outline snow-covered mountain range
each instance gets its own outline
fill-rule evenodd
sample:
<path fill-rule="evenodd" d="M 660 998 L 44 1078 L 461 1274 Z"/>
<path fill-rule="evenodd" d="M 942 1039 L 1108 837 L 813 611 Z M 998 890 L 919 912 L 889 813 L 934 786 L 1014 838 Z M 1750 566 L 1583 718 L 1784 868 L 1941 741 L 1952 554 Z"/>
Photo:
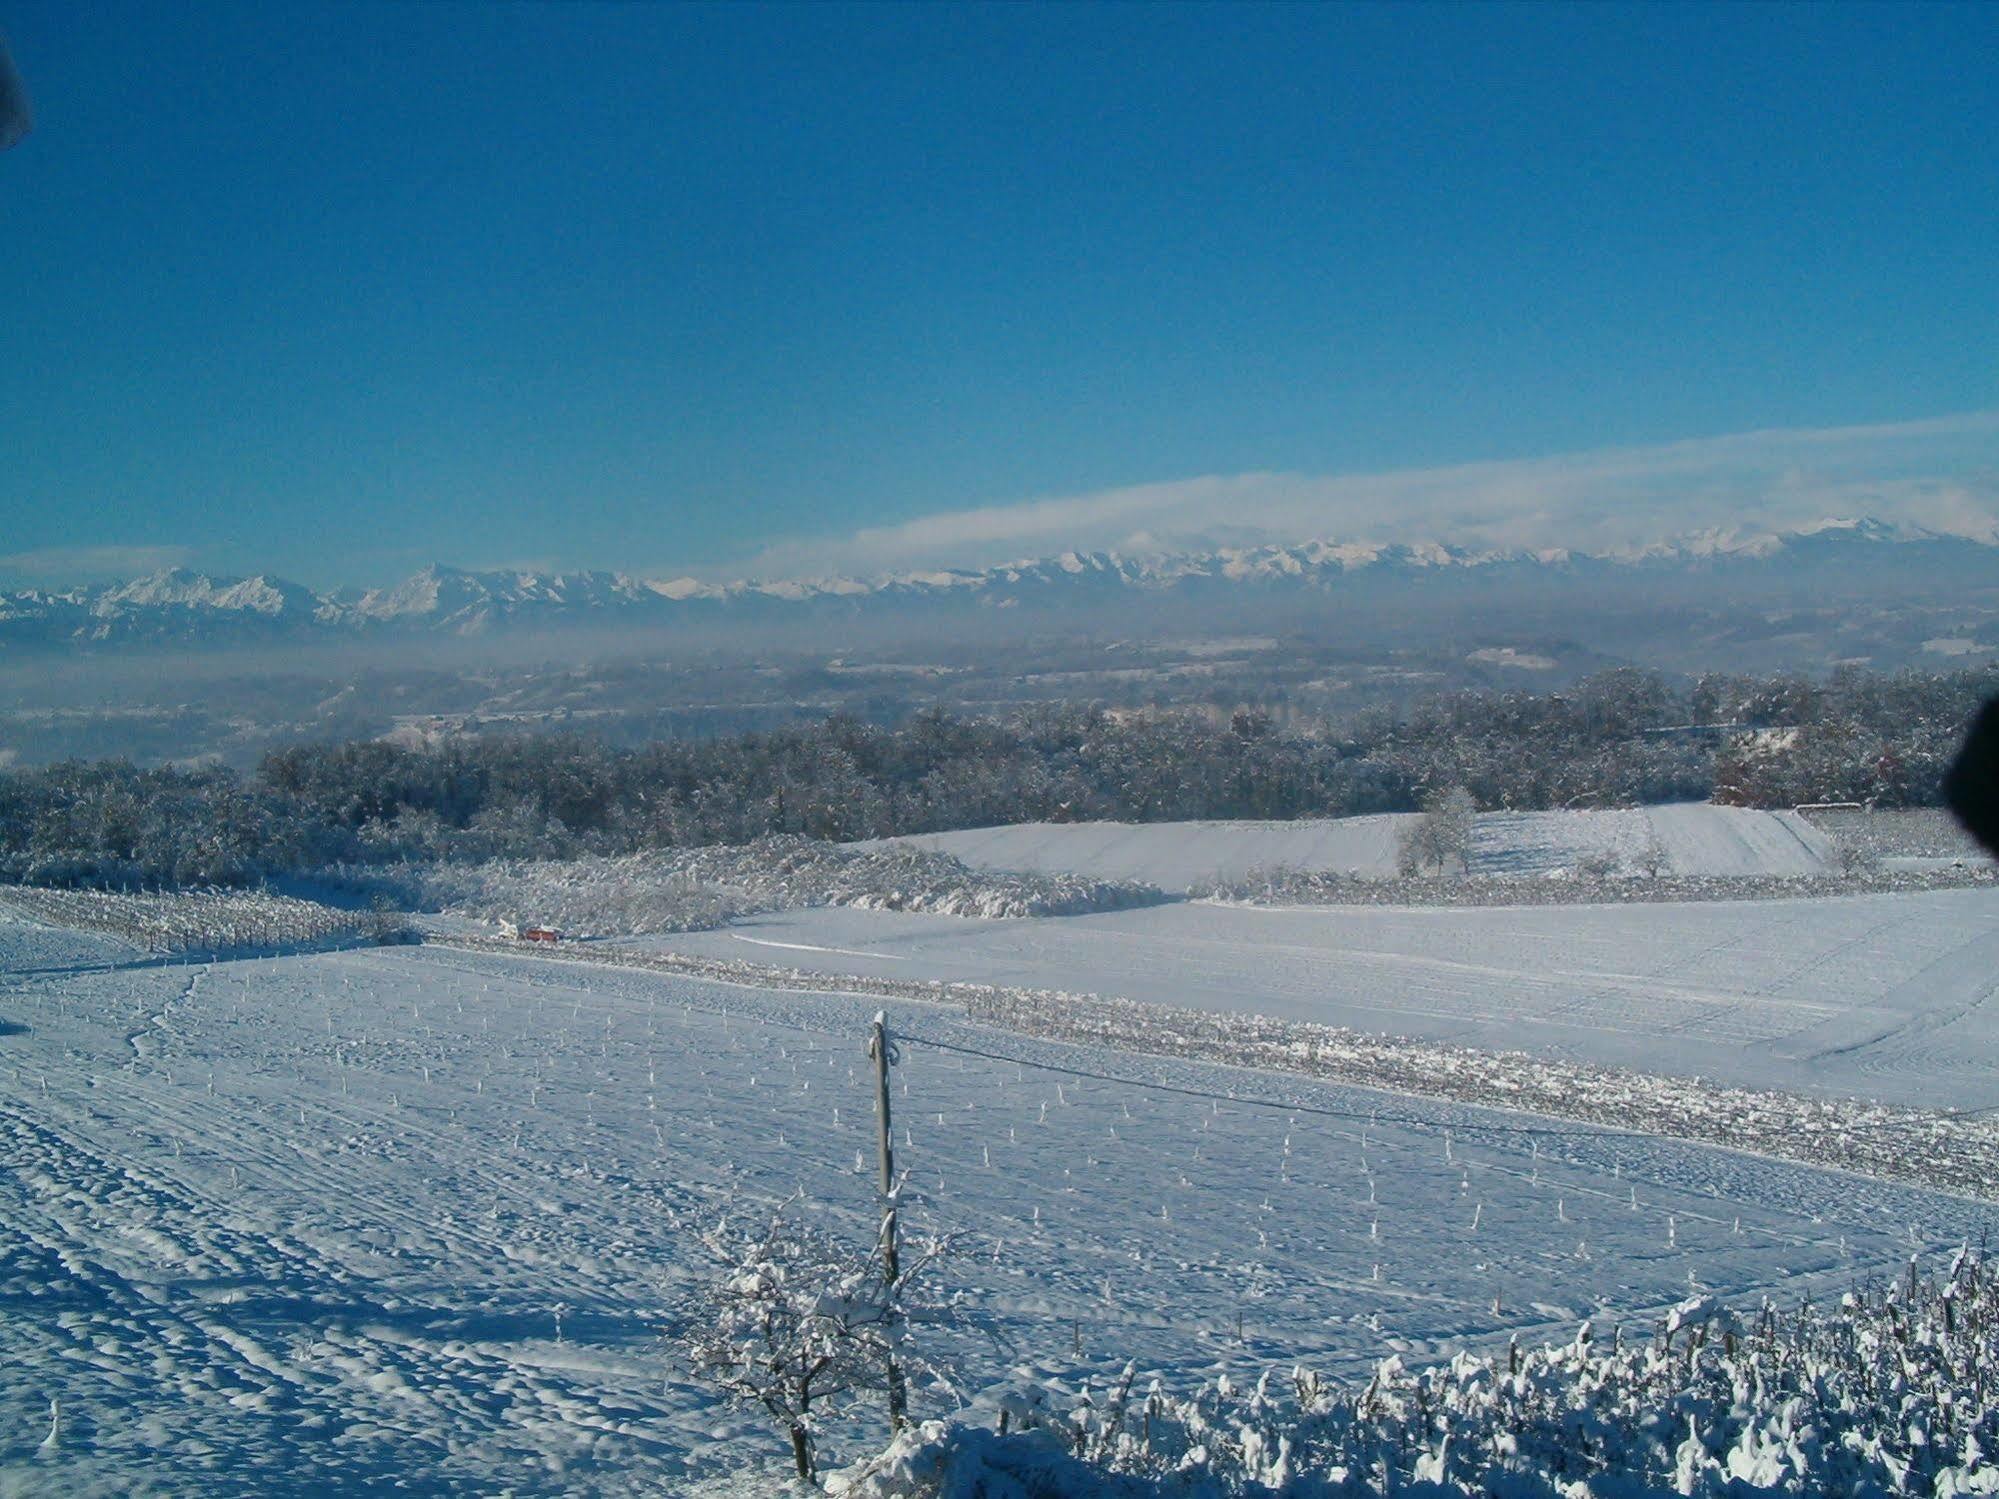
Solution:
<path fill-rule="evenodd" d="M 554 573 L 463 570 L 436 564 L 391 587 L 319 593 L 276 577 L 216 578 L 176 568 L 119 584 L 0 593 L 0 649 L 155 644 L 201 645 L 410 635 L 465 638 L 505 630 L 603 626 L 636 628 L 788 620 L 943 617 L 998 609 L 1054 618 L 1136 602 L 1186 607 L 1224 603 L 1234 612 L 1275 600 L 1293 608 L 1349 596 L 1386 599 L 1401 591 L 1517 583 L 1554 601 L 1569 585 L 1685 579 L 1756 587 L 1834 582 L 1898 592 L 1967 582 L 1999 588 L 1999 543 L 1861 519 L 1833 520 L 1793 531 L 1714 530 L 1617 552 L 1474 550 L 1433 541 L 1381 544 L 1321 540 L 1173 554 L 1070 553 L 981 569 L 906 572 L 875 577 L 714 582 L 597 571 Z"/>

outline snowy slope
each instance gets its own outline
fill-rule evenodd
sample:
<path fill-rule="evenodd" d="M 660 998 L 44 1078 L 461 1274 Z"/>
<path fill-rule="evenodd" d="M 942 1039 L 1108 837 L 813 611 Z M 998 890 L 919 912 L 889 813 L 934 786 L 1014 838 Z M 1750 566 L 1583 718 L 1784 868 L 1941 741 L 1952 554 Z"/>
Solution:
<path fill-rule="evenodd" d="M 443 1493 L 754 1492 L 742 1470 L 782 1456 L 760 1423 L 675 1376 L 659 1336 L 665 1309 L 699 1277 L 690 1230 L 733 1205 L 757 1211 L 802 1189 L 815 1218 L 858 1234 L 868 1222 L 872 1125 L 861 1040 L 875 1001 L 777 992 L 515 956 L 394 948 L 185 967 L 11 921 L 0 925 L 0 1156 L 0 1366 L 0 1492 L 273 1494 L 407 1482 Z M 1424 1359 L 1467 1339 L 1566 1337 L 1585 1313 L 1641 1328 L 1694 1285 L 1727 1296 L 1826 1294 L 1980 1234 L 1988 1210 L 1954 1199 L 1695 1147 L 1591 1132 L 1513 1133 L 1519 1118 L 982 1031 L 933 1006 L 891 1004 L 891 1025 L 908 1039 L 894 1097 L 913 1220 L 974 1236 L 952 1275 L 1005 1341 L 960 1345 L 976 1388 L 1025 1363 L 1052 1372 L 1138 1363 L 1171 1381 L 1298 1360 L 1350 1375 L 1391 1350 Z M 881 1441 L 879 1426 L 831 1436 L 848 1454 Z M 58 1439 L 44 1448 L 50 1400 L 60 1401 Z"/>
<path fill-rule="evenodd" d="M 1087 874 L 1100 878 L 1139 880 L 1176 892 L 1218 876 L 1236 878 L 1258 869 L 1280 868 L 1384 876 L 1395 873 L 1397 838 L 1409 815 L 1393 814 L 1355 818 L 1265 822 L 1233 822 L 1029 824 L 920 835 L 901 841 L 952 854 L 973 867 Z M 1686 875 L 1789 875 L 1822 873 L 1831 867 L 1832 848 L 1825 836 L 1794 813 L 1687 804 L 1621 810 L 1491 813 L 1480 815 L 1474 833 L 1473 873 L 1530 874 L 1569 867 L 1591 853 L 1611 852 L 1630 866 L 1653 836 L 1665 848 L 1668 873 Z"/>
<path fill-rule="evenodd" d="M 1541 907 L 1329 907 L 1264 909 L 1192 903 L 1074 918 L 988 923 L 842 910 L 770 914 L 724 930 L 660 939 L 678 950 L 828 972 L 1088 991 L 1165 1004 L 1316 1021 L 1364 1030 L 1762 1086 L 1946 1106 L 1999 1106 L 1999 902 L 1981 889 L 1831 898 Z"/>
<path fill-rule="evenodd" d="M 1694 876 L 1786 876 L 1824 873 L 1835 866 L 1832 841 L 1797 813 L 1686 803 L 1628 809 L 1481 814 L 1474 827 L 1473 873 L 1540 873 L 1571 866 L 1588 854 L 1608 852 L 1628 871 L 1636 871 L 1641 853 L 1654 838 L 1666 854 L 1663 873 Z"/>

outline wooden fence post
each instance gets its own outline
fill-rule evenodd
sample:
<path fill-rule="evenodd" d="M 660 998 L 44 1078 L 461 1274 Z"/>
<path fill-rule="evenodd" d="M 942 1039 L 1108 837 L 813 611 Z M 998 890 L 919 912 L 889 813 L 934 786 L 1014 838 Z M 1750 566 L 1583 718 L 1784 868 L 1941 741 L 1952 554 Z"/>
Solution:
<path fill-rule="evenodd" d="M 889 1084 L 891 1050 L 887 1035 L 885 1011 L 878 1011 L 873 1021 L 868 1055 L 875 1061 L 880 1189 L 883 1200 L 883 1216 L 880 1230 L 884 1277 L 893 1294 L 899 1275 L 898 1212 L 893 1156 Z M 887 1366 L 888 1406 L 892 1430 L 900 1430 L 907 1421 L 907 1389 L 901 1365 L 891 1348 Z"/>

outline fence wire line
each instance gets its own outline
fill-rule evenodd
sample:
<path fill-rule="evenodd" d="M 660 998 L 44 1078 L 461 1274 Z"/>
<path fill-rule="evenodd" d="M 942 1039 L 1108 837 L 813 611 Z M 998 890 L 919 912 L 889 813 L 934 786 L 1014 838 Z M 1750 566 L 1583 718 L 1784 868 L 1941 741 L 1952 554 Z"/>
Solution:
<path fill-rule="evenodd" d="M 1384 1114 L 1377 1108 L 1367 1112 L 1283 1101 L 1246 1094 L 1215 1091 L 1051 1063 L 897 1031 L 895 1039 L 941 1051 L 1061 1075 L 1205 1101 L 1285 1112 L 1295 1116 L 1315 1116 L 1370 1125 L 1439 1131 L 1449 1136 L 1489 1134 L 1556 1139 L 1623 1139 L 1641 1143 L 1681 1144 L 1696 1149 L 1733 1149 L 1709 1142 L 1640 1131 L 1599 1129 L 1585 1125 L 1569 1128 L 1428 1119 L 1402 1114 Z M 694 1003 L 682 997 L 662 1004 L 652 998 L 644 1014 L 671 1009 L 726 1020 L 743 1020 L 752 1031 L 765 1028 L 785 1030 L 833 1042 L 853 1044 L 854 1032 L 773 1014 L 758 1009 Z M 523 971 L 506 976 L 532 990 L 553 988 L 560 992 L 569 988 L 562 982 L 548 983 Z M 320 1106 L 327 1119 L 372 1117 L 354 1105 L 325 1105 Z M 624 1008 L 639 1014 L 638 1007 L 607 1004 L 604 997 L 586 989 L 590 1011 L 607 1015 Z M 1760 1224 L 1748 1230 L 1764 1237 L 1795 1245 L 1813 1242 Z M 1363 1084 L 1343 1084 L 1333 1080 L 1300 1078 L 1305 1087 L 1367 1087 Z M 1684 1206 L 1678 1210 L 1680 1217 L 1717 1223 L 1722 1220 Z M 1160 1058 L 1166 1061 L 1182 1061 L 1205 1067 L 1230 1065 L 1197 1058 Z M 1486 1110 L 1492 1106 L 1438 1099 L 1442 1106 Z M 480 967 L 448 961 L 441 966 L 463 973 L 481 972 Z M 689 1189 L 710 1192 L 723 1189 L 719 1183 L 688 1182 Z M 1577 1183 L 1571 1189 L 1606 1199 L 1612 1194 Z M 1070 1046 L 1076 1043 L 1022 1033 L 1025 1039 Z M 495 1184 L 501 1195 L 523 1199 L 518 1188 Z M 727 1191 L 755 1190 L 747 1182 L 733 1182 Z M 606 1098 L 598 1102 L 617 1110 L 619 1105 Z M 829 1057 L 846 1047 L 825 1047 Z M 1493 1167 L 1506 1175 L 1522 1175 L 1503 1167 Z M 333 991 L 325 996 L 330 1004 Z M 637 1105 L 626 1105 L 636 1113 Z"/>
<path fill-rule="evenodd" d="M 1436 1130 L 1450 1136 L 1488 1131 L 1523 1136 L 1581 1139 L 1610 1138 L 1691 1146 L 1696 1149 L 1716 1148 L 1703 1142 L 1637 1132 L 1600 1130 L 1585 1126 L 1567 1129 L 1475 1123 L 1453 1123 L 1393 1114 L 1287 1103 L 1249 1095 L 1223 1093 L 1043 1062 L 893 1030 L 894 1041 L 1013 1066 L 1217 1103 L 1239 1104 L 1292 1114 L 1332 1118 L 1369 1125 Z M 667 1007 L 726 1021 L 744 1020 L 749 1030 L 776 1029 L 851 1045 L 854 1032 L 751 1009 L 696 1003 L 682 998 L 671 1001 Z M 1764 1238 L 1798 1247 L 1815 1241 L 1757 1224 L 1748 1230 Z M 1682 1206 L 1678 1217 L 1720 1224 L 1722 1219 Z M 1609 1200 L 1613 1194 L 1578 1182 L 1570 1185 L 1572 1191 Z M 590 991 L 592 1012 L 609 1014 L 615 1008 Z M 529 988 L 565 988 L 530 977 L 523 980 Z M 1306 1086 L 1363 1086 L 1304 1079 Z M 1197 1066 L 1224 1066 L 1200 1059 L 1187 1059 Z M 1502 1167 L 1490 1168 L 1519 1178 L 1523 1173 Z M 450 966 L 461 972 L 483 971 L 457 963 Z M 1445 1106 L 1482 1108 L 1439 1100 Z M 827 1056 L 846 1048 L 826 1047 Z M 660 1008 L 656 1002 L 649 1004 L 647 1014 Z M 1054 1040 L 1051 1044 L 1072 1045 L 1076 1043 Z"/>
<path fill-rule="evenodd" d="M 1298 1115 L 1325 1117 L 1362 1124 L 1434 1130 L 1452 1137 L 1483 1132 L 1557 1139 L 1615 1139 L 1684 1146 L 1697 1150 L 1730 1149 L 1710 1142 L 1642 1132 L 1605 1130 L 1583 1125 L 1571 1128 L 1448 1122 L 1403 1115 L 1287 1103 L 1260 1097 L 1212 1091 L 1045 1062 L 915 1035 L 906 1031 L 890 1031 L 895 1041 L 1019 1067 L 1212 1102 L 1238 1104 Z M 852 1045 L 854 1032 L 757 1010 L 696 1003 L 682 998 L 671 1001 L 669 1007 L 726 1021 L 745 1020 L 749 1029 L 778 1029 Z M 1758 1224 L 1747 1231 L 1794 1247 L 1817 1241 Z M 1680 1207 L 1678 1217 L 1716 1223 L 1722 1220 L 1689 1207 Z M 1610 1200 L 1609 1191 L 1576 1183 L 1569 1189 Z M 1301 1081 L 1308 1087 L 1367 1086 L 1306 1078 Z M 1229 1065 L 1200 1059 L 1163 1058 L 1208 1067 Z M 1441 1106 L 1483 1109 L 1490 1107 L 1439 1099 Z M 1072 1046 L 1084 1044 L 1022 1034 L 1028 1039 Z M 609 1014 L 613 1007 L 597 998 L 589 1008 Z M 1519 1178 L 1523 1173 L 1502 1167 L 1489 1167 Z M 528 978 L 529 987 L 545 987 L 538 979 Z M 827 1047 L 829 1056 L 845 1048 Z M 755 994 L 757 986 L 741 986 Z"/>
<path fill-rule="evenodd" d="M 1467 1134 L 1478 1133 L 1561 1139 L 1679 1140 L 1675 1137 L 1579 1124 L 1570 1127 L 1501 1124 L 1481 1121 L 1450 1122 L 1407 1115 L 1291 1103 L 1249 1095 L 1219 1092 L 1068 1066 L 966 1046 L 893 1029 L 895 1040 L 968 1056 L 1080 1078 L 1190 1098 L 1342 1120 Z M 674 1007 L 721 1018 L 734 1018 L 836 1040 L 852 1039 L 849 1031 L 722 1005 L 708 1006 L 676 998 Z M 1369 1084 L 1299 1076 L 1301 1084 L 1312 1087 L 1371 1088 Z M 817 990 L 786 990 L 779 984 L 719 982 L 755 991 L 767 987 L 790 993 L 822 993 Z M 1160 1057 L 1165 1060 L 1210 1067 L 1230 1065 L 1201 1058 Z M 1441 1106 L 1487 1110 L 1492 1106 L 1438 1098 Z M 1078 1046 L 1090 1043 L 1007 1032 L 1057 1045 Z M 603 966 L 649 971 L 636 965 L 609 964 Z M 1097 1043 L 1101 1049 L 1118 1050 L 1108 1043 Z M 1708 1142 L 1680 1140 L 1687 1144 L 1704 1145 Z M 480 971 L 452 963 L 461 971 Z M 1134 1056 L 1157 1056 L 1151 1053 L 1133 1052 Z M 893 996 L 867 996 L 893 1001 Z"/>
<path fill-rule="evenodd" d="M 1034 1061 L 897 1032 L 898 1039 L 973 1056 L 1082 1077 L 1201 1098 L 1322 1116 L 1441 1130 L 1565 1138 L 1609 1138 L 1639 1140 L 1671 1140 L 1714 1148 L 1740 1149 L 1701 1139 L 1636 1130 L 1594 1126 L 1580 1121 L 1569 1127 L 1500 1124 L 1478 1121 L 1454 1122 L 1275 1101 L 1247 1095 L 1220 1093 Z M 1238 1066 L 1271 1076 L 1296 1077 L 1309 1086 L 1357 1088 L 1432 1099 L 1443 1106 L 1496 1112 L 1502 1106 L 1435 1095 L 1409 1094 L 1382 1085 L 1331 1078 L 1165 1053 L 1133 1051 L 1133 1055 L 1212 1066 Z M 1917 1117 L 1842 1124 L 1841 1133 L 1854 1134 L 1906 1129 L 1926 1123 L 1971 1120 L 1999 1113 L 1999 1104 L 1965 1109 L 1926 1111 Z M 1059 1044 L 1123 1050 L 1111 1042 L 1075 1041 L 1023 1032 L 1008 1032 Z"/>
<path fill-rule="evenodd" d="M 923 1038 L 898 1030 L 897 1037 L 937 1049 L 1093 1080 L 1224 1103 L 1232 1103 L 1336 1119 L 1392 1124 L 1418 1129 L 1511 1136 L 1516 1138 L 1662 1140 L 1703 1148 L 1743 1151 L 1761 1158 L 1798 1160 L 1690 1136 L 1597 1126 L 1580 1121 L 1565 1125 L 1512 1125 L 1479 1121 L 1453 1123 L 1399 1114 L 1393 1115 L 1283 1102 L 1246 1095 L 1227 1094 L 1060 1065 Z M 755 991 L 813 995 L 845 991 L 785 985 L 780 971 L 738 979 L 686 974 L 608 959 L 584 960 L 579 966 L 602 966 L 638 972 L 654 972 Z M 1844 1123 L 1840 1131 L 1848 1135 L 1903 1131 L 1928 1123 L 1976 1121 L 1999 1113 L 1999 1104 L 1952 1110 L 1923 1111 L 1920 1118 Z M 1252 1069 L 1274 1076 L 1295 1077 L 1306 1086 L 1356 1088 L 1399 1093 L 1382 1085 L 1266 1069 Z M 845 1038 L 848 1032 L 767 1015 L 757 1017 L 760 1023 L 833 1038 Z M 1235 1065 L 1203 1058 L 1134 1051 L 1130 1055 L 1213 1067 Z M 1101 1049 L 1124 1050 L 1113 1043 L 1036 1036 L 1031 1032 L 1005 1032 L 1061 1045 L 1098 1045 Z M 1504 1106 L 1435 1096 L 1439 1106 L 1497 1112 Z M 713 1015 L 743 1017 L 747 1011 L 687 1004 L 682 1006 Z M 894 1002 L 897 996 L 855 994 L 855 998 Z M 465 943 L 459 950 L 475 953 L 487 951 Z M 938 1003 L 911 997 L 911 1003 Z M 552 954 L 524 955 L 546 959 Z"/>
<path fill-rule="evenodd" d="M 1199 1099 L 1365 1123 L 1440 1130 L 1451 1134 L 1480 1132 L 1559 1138 L 1611 1138 L 1641 1140 L 1666 1138 L 1631 1130 L 1607 1129 L 1583 1125 L 1574 1127 L 1511 1125 L 1478 1121 L 1451 1122 L 1405 1115 L 1286 1102 L 1243 1094 L 1223 1093 L 1150 1080 L 1133 1078 L 997 1053 L 897 1031 L 897 1039 L 915 1045 L 1087 1079 Z M 1342 1083 L 1334 1080 L 1306 1079 L 1309 1086 L 1362 1087 L 1369 1085 Z M 1172 1058 L 1209 1066 L 1226 1065 L 1197 1059 Z M 1452 1104 L 1457 1107 L 1482 1108 L 1487 1106 L 1472 1104 Z"/>

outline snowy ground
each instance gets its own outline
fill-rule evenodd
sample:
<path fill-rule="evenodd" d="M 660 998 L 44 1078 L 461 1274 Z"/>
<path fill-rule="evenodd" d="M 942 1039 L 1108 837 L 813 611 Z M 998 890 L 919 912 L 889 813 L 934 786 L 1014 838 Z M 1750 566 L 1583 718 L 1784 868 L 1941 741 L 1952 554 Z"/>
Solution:
<path fill-rule="evenodd" d="M 1999 1107 L 1999 898 L 1990 888 L 1812 899 L 1603 906 L 1265 909 L 1195 903 L 1055 920 L 976 922 L 872 912 L 815 910 L 760 916 L 725 930 L 659 939 L 674 950 L 827 972 L 1087 991 L 1151 1002 L 1313 1021 L 1363 1030 L 1760 1086 L 1946 1107 Z"/>
<path fill-rule="evenodd" d="M 1850 846 L 1888 870 L 1915 870 L 1986 862 L 1989 858 L 1949 812 L 1939 808 L 1867 809 L 1836 808 L 1808 813 L 1806 820 L 1841 846 Z"/>
<path fill-rule="evenodd" d="M 1277 868 L 1387 876 L 1395 874 L 1398 837 L 1413 813 L 1352 818 L 1265 822 L 1233 822 L 1028 824 L 921 835 L 898 841 L 951 854 L 975 868 L 1087 874 L 1098 878 L 1141 881 L 1178 893 L 1215 878 L 1237 879 L 1253 870 Z M 1486 813 L 1476 819 L 1471 867 L 1473 874 L 1522 875 L 1570 868 L 1589 854 L 1611 853 L 1631 869 L 1652 838 L 1666 851 L 1665 873 L 1693 876 L 1803 875 L 1824 873 L 1834 867 L 1834 847 L 1828 835 L 1797 814 L 1695 804 L 1679 804 L 1620 810 Z"/>
<path fill-rule="evenodd" d="M 756 1210 L 803 1190 L 808 1213 L 859 1233 L 868 1219 L 872 1129 L 861 1037 L 877 1000 L 753 989 L 657 974 L 434 948 L 359 950 L 181 967 L 103 938 L 0 919 L 0 1363 L 0 1492 L 263 1493 L 404 1483 L 447 1492 L 692 1492 L 740 1477 L 781 1454 L 759 1425 L 678 1379 L 658 1335 L 664 1310 L 700 1275 L 689 1228 L 734 1205 Z M 953 1270 L 1006 1345 L 965 1344 L 975 1383 L 1137 1360 L 1172 1377 L 1300 1360 L 1345 1375 L 1394 1350 L 1420 1360 L 1467 1339 L 1565 1337 L 1593 1311 L 1640 1326 L 1694 1285 L 1732 1296 L 1826 1294 L 1981 1234 L 1991 1213 L 1960 1199 L 1690 1146 L 984 1031 L 935 1006 L 890 1004 L 892 1026 L 910 1040 L 896 1080 L 897 1137 L 920 1223 L 971 1232 L 974 1247 Z M 1064 923 L 957 923 L 963 931 L 1053 929 Z M 56 1442 L 41 1451 L 51 1398 L 63 1411 Z"/>

